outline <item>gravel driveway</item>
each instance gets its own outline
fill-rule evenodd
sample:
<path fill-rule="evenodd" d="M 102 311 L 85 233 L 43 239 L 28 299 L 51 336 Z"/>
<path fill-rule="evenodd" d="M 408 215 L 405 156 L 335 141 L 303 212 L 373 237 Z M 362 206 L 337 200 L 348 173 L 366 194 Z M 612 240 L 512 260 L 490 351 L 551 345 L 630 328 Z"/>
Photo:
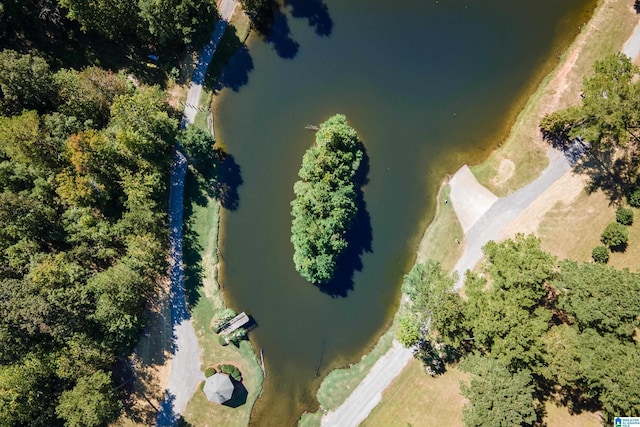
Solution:
<path fill-rule="evenodd" d="M 201 364 L 200 352 L 194 328 L 186 305 L 184 287 L 184 271 L 182 255 L 183 204 L 184 190 L 184 180 L 188 163 L 184 154 L 178 146 L 174 152 L 172 165 L 169 201 L 169 219 L 170 235 L 169 239 L 171 296 L 171 320 L 173 333 L 172 352 L 169 380 L 162 405 L 157 417 L 157 426 L 162 427 L 174 426 L 200 382 L 206 379 L 200 369 Z M 222 20 L 218 21 L 209 42 L 202 50 L 197 64 L 194 70 L 185 108 L 180 126 L 184 128 L 194 122 L 202 91 L 202 87 L 208 66 L 215 52 L 217 45 L 223 34 L 235 5 L 235 0 L 223 0 L 219 8 Z"/>

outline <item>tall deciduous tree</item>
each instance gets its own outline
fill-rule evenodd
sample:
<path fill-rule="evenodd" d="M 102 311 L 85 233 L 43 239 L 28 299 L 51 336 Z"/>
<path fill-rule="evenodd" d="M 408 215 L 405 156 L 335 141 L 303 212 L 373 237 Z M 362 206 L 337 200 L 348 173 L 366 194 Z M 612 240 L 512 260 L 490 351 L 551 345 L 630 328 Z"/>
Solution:
<path fill-rule="evenodd" d="M 637 79 L 639 70 L 625 54 L 618 53 L 595 63 L 593 76 L 585 78 L 582 89 L 582 104 L 547 115 L 541 123 L 542 132 L 549 139 L 557 143 L 564 143 L 577 137 L 581 137 L 591 144 L 591 153 L 596 162 L 586 168 L 595 168 L 593 181 L 593 185 L 604 188 L 613 199 L 618 199 L 628 192 L 631 185 L 636 185 L 639 163 L 638 148 L 640 144 L 640 84 Z"/>
<path fill-rule="evenodd" d="M 558 303 L 559 308 L 565 311 L 581 330 L 591 328 L 602 334 L 612 333 L 626 340 L 630 340 L 634 334 L 635 329 L 640 326 L 640 274 L 630 272 L 626 270 L 618 270 L 602 264 L 579 264 L 573 261 L 566 261 L 561 264 L 561 272 L 556 284 L 561 292 Z"/>
<path fill-rule="evenodd" d="M 114 420 L 118 416 L 121 409 L 121 405 L 113 391 L 113 387 L 109 375 L 103 371 L 98 371 L 91 375 L 80 378 L 74 388 L 63 393 L 56 409 L 57 415 L 62 418 L 67 426 L 72 427 L 97 427 L 107 425 Z"/>
<path fill-rule="evenodd" d="M 218 17 L 214 1 L 210 0 L 139 0 L 140 17 L 146 21 L 151 34 L 157 37 L 161 44 L 172 44 L 179 43 L 201 45 L 208 39 Z"/>
<path fill-rule="evenodd" d="M 42 112 L 49 110 L 55 106 L 57 94 L 52 73 L 47 62 L 43 58 L 30 54 L 23 55 L 11 50 L 3 50 L 0 54 L 0 115 L 13 115 L 21 113 L 25 109 L 33 109 Z"/>
<path fill-rule="evenodd" d="M 53 390 L 55 386 L 47 361 L 37 355 L 31 353 L 24 356 L 19 362 L 6 365 L 0 365 L 0 425 L 7 426 L 17 426 L 21 425 L 40 426 L 50 425 L 54 405 L 54 395 Z"/>
<path fill-rule="evenodd" d="M 76 116 L 80 121 L 91 120 L 95 128 L 102 128 L 108 123 L 110 116 L 110 108 L 116 96 L 128 93 L 129 89 L 124 78 L 112 72 L 95 67 L 89 67 L 80 72 L 75 70 L 65 69 L 58 71 L 54 76 L 58 89 L 61 104 L 57 110 L 68 116 Z"/>
<path fill-rule="evenodd" d="M 526 370 L 511 372 L 502 364 L 500 360 L 484 357 L 473 356 L 468 358 L 463 365 L 472 375 L 469 384 L 462 387 L 462 392 L 469 401 L 463 410 L 463 419 L 466 426 L 476 427 L 532 426 L 537 419 L 534 396 L 535 389 L 531 373 Z"/>
<path fill-rule="evenodd" d="M 135 1 L 119 0 L 97 0 L 93 1 L 79 0 L 57 0 L 60 6 L 66 9 L 68 17 L 79 22 L 83 31 L 95 31 L 110 39 L 118 39 L 133 32 L 136 28 L 139 22 L 139 10 Z"/>
<path fill-rule="evenodd" d="M 430 329 L 438 332 L 441 339 L 446 343 L 458 348 L 462 339 L 467 337 L 464 328 L 463 312 L 462 308 L 463 303 L 458 294 L 454 292 L 456 278 L 446 273 L 440 264 L 432 259 L 425 262 L 416 264 L 405 277 L 402 287 L 403 292 L 409 297 L 411 303 L 409 309 L 416 315 L 412 318 L 418 323 L 414 327 L 422 328 L 428 323 Z"/>

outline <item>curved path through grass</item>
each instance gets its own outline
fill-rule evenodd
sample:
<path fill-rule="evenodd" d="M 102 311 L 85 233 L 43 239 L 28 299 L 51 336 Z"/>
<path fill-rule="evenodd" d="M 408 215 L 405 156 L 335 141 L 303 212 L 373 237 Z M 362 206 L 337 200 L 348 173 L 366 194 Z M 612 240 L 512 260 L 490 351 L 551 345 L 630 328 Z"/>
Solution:
<path fill-rule="evenodd" d="M 174 426 L 199 383 L 206 378 L 200 370 L 200 351 L 189 312 L 186 305 L 184 286 L 184 273 L 182 245 L 184 181 L 188 163 L 185 155 L 177 145 L 173 155 L 173 164 L 171 170 L 171 176 L 169 202 L 169 274 L 171 285 L 171 297 L 172 357 L 169 379 L 164 399 L 157 417 L 157 426 Z M 202 91 L 202 86 L 207 69 L 218 44 L 225 30 L 235 5 L 235 0 L 222 0 L 218 10 L 222 18 L 217 23 L 209 42 L 202 50 L 194 70 L 180 127 L 184 128 L 194 122 Z"/>

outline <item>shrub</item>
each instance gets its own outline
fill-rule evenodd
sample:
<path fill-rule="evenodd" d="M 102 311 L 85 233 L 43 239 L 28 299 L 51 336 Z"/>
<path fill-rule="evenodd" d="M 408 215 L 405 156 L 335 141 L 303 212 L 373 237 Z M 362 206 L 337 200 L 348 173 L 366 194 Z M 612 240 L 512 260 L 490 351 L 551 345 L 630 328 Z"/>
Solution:
<path fill-rule="evenodd" d="M 627 195 L 627 200 L 629 204 L 633 207 L 638 208 L 640 208 L 640 188 L 636 188 L 628 194 Z"/>
<path fill-rule="evenodd" d="M 620 250 L 624 250 L 626 247 L 628 239 L 628 229 L 623 225 L 616 222 L 611 222 L 605 229 L 602 233 L 601 238 L 601 242 L 607 246 L 612 249 Z"/>
<path fill-rule="evenodd" d="M 233 343 L 237 346 L 241 340 L 245 339 L 247 335 L 247 331 L 243 328 L 240 328 L 227 335 L 227 341 Z"/>
<path fill-rule="evenodd" d="M 419 343 L 421 337 L 419 323 L 418 319 L 415 318 L 415 316 L 407 315 L 402 315 L 399 319 L 398 324 L 398 328 L 396 332 L 396 337 L 401 344 L 408 348 L 410 348 Z"/>
<path fill-rule="evenodd" d="M 206 378 L 210 377 L 216 373 L 217 372 L 215 368 L 213 367 L 207 367 L 204 372 L 204 374 Z"/>
<path fill-rule="evenodd" d="M 605 246 L 598 246 L 593 249 L 592 253 L 592 257 L 594 261 L 594 262 L 599 263 L 605 264 L 608 262 L 610 254 L 609 249 Z"/>
<path fill-rule="evenodd" d="M 228 341 L 226 336 L 222 335 L 218 335 L 218 343 L 223 346 L 225 346 L 229 344 L 229 341 Z"/>
<path fill-rule="evenodd" d="M 633 224 L 634 217 L 633 210 L 628 208 L 619 208 L 616 212 L 616 221 L 621 224 L 624 225 L 628 226 Z"/>
<path fill-rule="evenodd" d="M 226 309 L 216 312 L 213 317 L 211 323 L 211 327 L 213 331 L 217 333 L 220 329 L 223 326 L 229 321 L 235 317 L 236 313 L 230 308 L 226 308 Z"/>
<path fill-rule="evenodd" d="M 242 377 L 241 373 L 239 369 L 233 365 L 225 364 L 218 366 L 218 371 L 230 375 L 234 380 L 238 381 L 242 381 Z"/>

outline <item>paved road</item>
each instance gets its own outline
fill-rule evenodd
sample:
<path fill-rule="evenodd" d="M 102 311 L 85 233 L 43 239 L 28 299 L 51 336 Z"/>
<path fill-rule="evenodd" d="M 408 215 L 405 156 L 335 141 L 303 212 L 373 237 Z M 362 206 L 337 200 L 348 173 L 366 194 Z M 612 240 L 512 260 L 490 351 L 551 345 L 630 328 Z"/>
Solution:
<path fill-rule="evenodd" d="M 636 27 L 631 37 L 627 41 L 624 46 L 622 50 L 623 53 L 628 56 L 633 60 L 640 55 L 640 22 Z"/>
<path fill-rule="evenodd" d="M 497 199 L 486 212 L 466 231 L 466 244 L 464 252 L 454 268 L 459 276 L 456 286 L 457 290 L 462 286 L 466 270 L 472 270 L 482 257 L 482 247 L 490 240 L 498 239 L 505 228 L 527 207 L 539 196 L 565 173 L 571 168 L 569 162 L 562 152 L 550 148 L 547 154 L 550 161 L 549 165 L 536 180 L 519 190 L 505 197 Z M 452 194 L 458 181 L 452 179 L 450 183 Z"/>
<path fill-rule="evenodd" d="M 490 191 L 479 183 L 474 176 L 468 166 L 464 165 L 449 181 L 451 190 L 449 196 L 457 216 L 465 233 L 488 211 L 498 198 Z"/>
<path fill-rule="evenodd" d="M 171 310 L 171 318 L 173 334 L 171 367 L 165 398 L 157 417 L 157 425 L 161 427 L 174 426 L 200 382 L 205 378 L 201 370 L 200 351 L 190 315 L 186 306 L 184 287 L 184 272 L 182 254 L 182 239 L 184 180 L 188 163 L 186 157 L 179 147 L 176 147 L 173 157 L 174 161 L 171 170 L 171 177 L 169 201 L 170 252 Z M 222 20 L 218 21 L 209 42 L 202 50 L 194 71 L 181 124 L 181 129 L 194 122 L 202 91 L 202 86 L 206 71 L 229 20 L 235 5 L 235 0 L 222 0 L 219 10 Z"/>
<path fill-rule="evenodd" d="M 394 378 L 398 376 L 413 356 L 412 350 L 405 348 L 398 342 L 394 340 L 392 348 L 376 362 L 369 373 L 342 405 L 334 411 L 329 413 L 322 418 L 321 425 L 327 427 L 345 427 L 356 426 L 366 419 L 369 414 L 381 400 L 383 390 L 389 385 Z"/>

